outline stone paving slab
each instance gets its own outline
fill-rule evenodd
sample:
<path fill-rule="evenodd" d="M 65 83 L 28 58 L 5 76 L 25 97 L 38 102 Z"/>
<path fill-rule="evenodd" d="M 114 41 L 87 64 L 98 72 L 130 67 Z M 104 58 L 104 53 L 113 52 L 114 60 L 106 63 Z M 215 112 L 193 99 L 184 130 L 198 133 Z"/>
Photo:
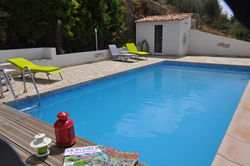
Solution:
<path fill-rule="evenodd" d="M 65 68 L 64 67 L 62 75 L 63 79 L 62 81 L 60 77 L 57 73 L 51 76 L 50 75 L 51 81 L 50 83 L 45 73 L 36 73 L 35 78 L 40 93 L 42 93 L 69 86 L 94 79 L 100 78 L 106 76 L 121 72 L 132 69 L 147 65 L 152 64 L 163 61 L 165 59 L 157 58 L 150 58 L 146 61 L 141 61 L 132 63 L 115 61 L 110 60 L 87 64 L 74 66 Z M 28 93 L 23 94 L 23 90 L 24 88 L 22 79 L 14 77 L 15 81 L 12 81 L 13 88 L 18 98 L 22 98 L 26 96 L 30 96 L 36 94 L 35 89 L 32 83 L 30 78 L 27 79 L 27 87 Z M 0 98 L 0 102 L 5 102 L 13 100 L 13 97 L 10 91 L 4 93 L 5 98 L 1 99 Z M 6 86 L 4 86 L 3 89 L 6 90 Z"/>
<path fill-rule="evenodd" d="M 241 166 L 241 165 L 228 160 L 228 159 L 225 158 L 225 157 L 218 154 L 217 154 L 214 159 L 213 164 L 213 165 L 224 166 L 222 165 L 227 166 Z"/>

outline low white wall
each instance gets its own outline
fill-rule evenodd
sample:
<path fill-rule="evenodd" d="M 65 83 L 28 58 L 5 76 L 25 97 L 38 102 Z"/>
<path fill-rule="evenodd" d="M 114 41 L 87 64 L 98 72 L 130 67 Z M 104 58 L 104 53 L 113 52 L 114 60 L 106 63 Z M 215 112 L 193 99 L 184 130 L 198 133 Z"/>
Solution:
<path fill-rule="evenodd" d="M 13 68 L 13 65 L 10 65 L 6 60 L 10 58 L 16 58 L 20 57 L 33 61 L 35 64 L 45 66 L 56 66 L 63 67 L 77 65 L 91 62 L 95 62 L 105 60 L 110 58 L 111 56 L 109 50 L 104 50 L 85 52 L 74 53 L 68 54 L 56 55 L 56 49 L 54 48 L 30 48 L 28 49 L 22 49 L 4 50 L 0 50 L 0 68 Z"/>
<path fill-rule="evenodd" d="M 99 51 L 83 52 L 67 54 L 57 55 L 53 57 L 52 64 L 54 66 L 61 66 L 59 67 L 71 66 L 86 63 L 91 62 L 95 62 L 105 60 L 110 58 L 111 56 L 109 50 L 101 50 Z"/>
<path fill-rule="evenodd" d="M 7 59 L 14 58 L 22 57 L 26 59 L 32 60 L 41 59 L 51 59 L 53 55 L 57 54 L 56 53 L 55 48 L 31 48 L 27 49 L 18 49 L 4 50 L 0 50 L 0 63 L 2 63 L 6 62 Z"/>
<path fill-rule="evenodd" d="M 250 42 L 247 42 L 239 40 L 229 38 L 208 33 L 203 32 L 196 30 L 192 30 L 191 28 L 189 38 L 189 47 L 188 54 L 199 55 L 214 55 L 235 56 L 250 56 Z"/>

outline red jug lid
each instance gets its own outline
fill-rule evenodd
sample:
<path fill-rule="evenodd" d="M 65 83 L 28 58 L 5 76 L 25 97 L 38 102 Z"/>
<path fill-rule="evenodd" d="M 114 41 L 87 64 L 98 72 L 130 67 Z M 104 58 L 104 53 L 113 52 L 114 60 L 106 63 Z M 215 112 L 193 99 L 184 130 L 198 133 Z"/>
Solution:
<path fill-rule="evenodd" d="M 69 113 L 65 112 L 61 112 L 57 114 L 58 119 L 63 120 L 67 120 L 67 119 L 69 115 Z"/>

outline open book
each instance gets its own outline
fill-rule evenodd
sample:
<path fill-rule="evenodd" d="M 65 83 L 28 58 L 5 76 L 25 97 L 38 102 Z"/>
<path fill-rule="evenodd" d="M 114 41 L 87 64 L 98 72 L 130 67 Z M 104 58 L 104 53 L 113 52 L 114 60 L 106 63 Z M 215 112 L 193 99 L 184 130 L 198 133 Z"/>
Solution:
<path fill-rule="evenodd" d="M 64 157 L 63 166 L 135 166 L 138 160 L 138 158 L 140 154 L 139 152 L 129 152 L 119 151 L 113 148 L 101 146 L 102 145 L 98 145 L 96 146 L 79 147 L 73 148 L 68 148 L 65 150 Z"/>

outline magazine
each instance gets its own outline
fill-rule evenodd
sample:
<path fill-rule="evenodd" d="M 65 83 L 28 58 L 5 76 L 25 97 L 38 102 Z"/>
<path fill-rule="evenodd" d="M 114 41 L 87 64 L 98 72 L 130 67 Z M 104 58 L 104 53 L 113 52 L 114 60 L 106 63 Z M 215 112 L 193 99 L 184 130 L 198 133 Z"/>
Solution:
<path fill-rule="evenodd" d="M 135 166 L 138 161 L 138 158 L 140 154 L 139 152 L 129 152 L 119 151 L 113 148 L 107 147 L 105 147 L 101 145 L 100 145 L 95 146 L 79 147 L 73 148 L 69 148 L 65 149 L 64 157 L 63 166 Z"/>

